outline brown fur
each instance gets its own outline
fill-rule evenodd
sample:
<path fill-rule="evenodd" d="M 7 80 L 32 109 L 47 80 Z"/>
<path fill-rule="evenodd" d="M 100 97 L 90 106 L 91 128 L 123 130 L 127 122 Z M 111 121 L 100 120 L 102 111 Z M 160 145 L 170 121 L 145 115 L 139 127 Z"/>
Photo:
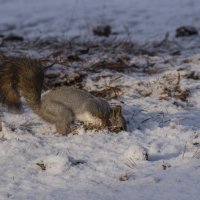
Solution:
<path fill-rule="evenodd" d="M 44 77 L 44 75 L 43 71 L 41 67 L 40 68 L 41 64 L 38 60 L 26 58 L 8 57 L 1 57 L 0 60 L 0 101 L 9 108 L 17 110 L 20 110 L 21 108 L 20 91 L 23 91 L 23 95 L 27 99 L 27 103 L 32 104 L 39 103 L 40 101 L 41 90 Z M 34 80 L 36 81 L 31 81 Z"/>

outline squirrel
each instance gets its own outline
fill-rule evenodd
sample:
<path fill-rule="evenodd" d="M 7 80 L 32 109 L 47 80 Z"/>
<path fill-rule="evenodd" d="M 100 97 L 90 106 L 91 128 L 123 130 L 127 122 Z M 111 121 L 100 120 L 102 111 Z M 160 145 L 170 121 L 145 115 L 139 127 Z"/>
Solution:
<path fill-rule="evenodd" d="M 85 90 L 77 89 L 72 87 L 62 86 L 47 92 L 43 97 L 41 96 L 44 79 L 44 70 L 40 61 L 36 59 L 17 57 L 5 57 L 0 60 L 0 99 L 1 103 L 12 109 L 21 110 L 21 102 L 20 97 L 23 96 L 26 102 L 31 109 L 44 120 L 55 125 L 56 127 L 56 131 L 65 135 L 71 132 L 70 126 L 72 122 L 77 120 L 93 127 L 103 128 L 107 127 L 109 130 L 118 132 L 122 130 L 127 130 L 126 121 L 122 114 L 121 106 L 111 107 L 109 103 L 103 99 L 94 96 Z"/>

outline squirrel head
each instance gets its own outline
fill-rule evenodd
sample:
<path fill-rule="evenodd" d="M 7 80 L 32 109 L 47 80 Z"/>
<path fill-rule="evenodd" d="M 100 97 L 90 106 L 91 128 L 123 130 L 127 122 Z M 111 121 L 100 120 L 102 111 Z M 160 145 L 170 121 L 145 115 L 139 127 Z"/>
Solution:
<path fill-rule="evenodd" d="M 109 129 L 112 131 L 118 132 L 122 130 L 125 130 L 126 132 L 127 128 L 126 121 L 122 114 L 122 111 L 121 106 L 115 106 L 114 109 L 113 107 L 109 117 Z"/>

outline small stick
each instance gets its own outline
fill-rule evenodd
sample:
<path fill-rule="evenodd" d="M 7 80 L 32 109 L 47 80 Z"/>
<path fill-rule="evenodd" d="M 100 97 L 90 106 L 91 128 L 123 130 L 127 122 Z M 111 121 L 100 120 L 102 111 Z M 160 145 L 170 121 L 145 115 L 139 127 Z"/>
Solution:
<path fill-rule="evenodd" d="M 187 141 L 186 144 L 185 144 L 183 153 L 182 158 L 183 159 L 186 151 L 186 147 Z"/>
<path fill-rule="evenodd" d="M 2 131 L 2 120 L 0 116 L 0 131 Z"/>

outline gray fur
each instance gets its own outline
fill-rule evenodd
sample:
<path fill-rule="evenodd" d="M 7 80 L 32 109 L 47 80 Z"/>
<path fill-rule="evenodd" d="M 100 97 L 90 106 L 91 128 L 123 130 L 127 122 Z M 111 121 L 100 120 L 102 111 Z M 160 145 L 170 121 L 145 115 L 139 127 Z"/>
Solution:
<path fill-rule="evenodd" d="M 121 129 L 126 130 L 126 124 L 124 119 L 121 113 L 117 113 L 116 112 L 114 116 L 113 110 L 109 104 L 105 100 L 98 98 L 83 90 L 77 89 L 70 87 L 64 86 L 53 90 L 48 93 L 42 98 L 42 102 L 40 110 L 41 115 L 45 120 L 55 124 L 58 132 L 65 134 L 70 131 L 70 125 L 74 120 L 79 120 L 78 116 L 84 113 L 89 113 L 93 116 L 101 121 L 101 127 L 112 127 Z M 97 126 L 99 125 L 92 124 L 91 125 Z"/>

